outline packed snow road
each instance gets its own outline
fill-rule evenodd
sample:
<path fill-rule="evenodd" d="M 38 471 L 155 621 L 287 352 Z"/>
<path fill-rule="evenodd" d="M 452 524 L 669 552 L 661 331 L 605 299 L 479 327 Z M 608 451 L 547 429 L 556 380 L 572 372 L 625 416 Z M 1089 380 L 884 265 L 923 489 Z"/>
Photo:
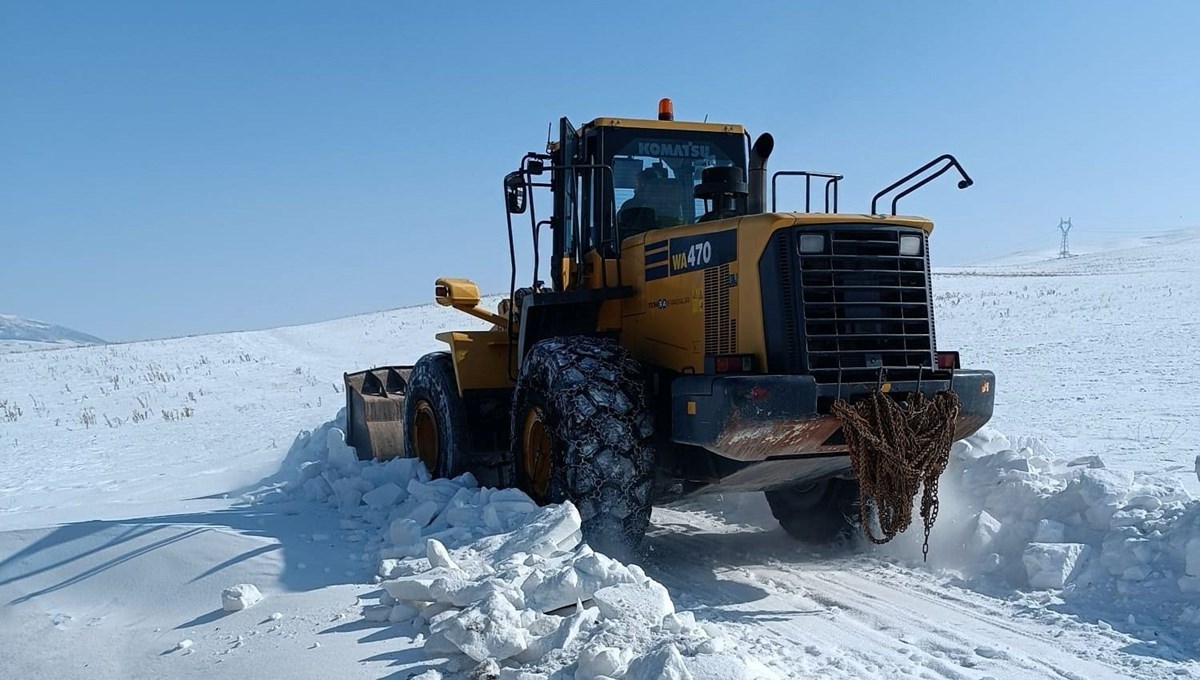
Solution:
<path fill-rule="evenodd" d="M 774 670 L 795 677 L 850 678 L 877 677 L 949 678 L 1058 678 L 1179 677 L 1182 668 L 1153 657 L 1140 657 L 1120 651 L 1135 643 L 1127 636 L 1107 631 L 1099 637 L 1095 628 L 1048 609 L 1031 611 L 1028 605 L 982 594 L 958 585 L 957 577 L 846 549 L 818 552 L 791 542 L 777 530 L 729 522 L 703 512 L 703 505 L 687 509 L 663 509 L 655 515 L 656 530 L 648 541 L 647 572 L 668 586 L 679 605 L 695 611 L 698 619 L 721 621 L 737 644 L 759 658 L 775 659 Z"/>

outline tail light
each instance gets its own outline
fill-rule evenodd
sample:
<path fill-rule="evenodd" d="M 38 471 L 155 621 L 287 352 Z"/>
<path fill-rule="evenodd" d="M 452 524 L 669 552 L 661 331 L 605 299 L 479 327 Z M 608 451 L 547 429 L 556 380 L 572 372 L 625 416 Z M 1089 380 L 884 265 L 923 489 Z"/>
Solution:
<path fill-rule="evenodd" d="M 937 351 L 937 368 L 944 370 L 951 370 L 961 368 L 960 361 L 959 352 L 955 351 Z"/>
<path fill-rule="evenodd" d="M 724 355 L 707 357 L 706 362 L 710 368 L 709 373 L 746 373 L 753 372 L 754 368 L 754 356 L 749 354 L 738 354 L 736 355 Z"/>

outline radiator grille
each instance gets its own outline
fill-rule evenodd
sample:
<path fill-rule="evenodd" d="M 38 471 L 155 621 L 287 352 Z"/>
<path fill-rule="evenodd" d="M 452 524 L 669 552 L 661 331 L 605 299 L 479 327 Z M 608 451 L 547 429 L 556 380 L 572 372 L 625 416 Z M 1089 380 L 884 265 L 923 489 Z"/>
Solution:
<path fill-rule="evenodd" d="M 803 369 L 802 358 L 800 320 L 797 307 L 793 302 L 797 296 L 792 269 L 792 240 L 790 230 L 779 230 L 774 237 L 774 253 L 779 275 L 780 298 L 784 301 L 779 311 L 784 339 L 783 372 L 790 374 L 800 373 Z"/>
<path fill-rule="evenodd" d="M 819 382 L 851 382 L 877 379 L 882 368 L 895 379 L 903 369 L 935 366 L 930 294 L 924 233 L 916 228 L 850 227 L 816 231 L 806 228 L 803 233 L 824 233 L 827 241 L 824 254 L 801 254 L 792 249 L 789 254 L 798 262 L 800 307 L 806 368 Z M 921 254 L 909 256 L 899 254 L 900 235 L 920 235 L 923 241 Z M 789 329 L 789 346 L 800 342 Z M 789 272 L 784 278 L 794 278 Z"/>
<path fill-rule="evenodd" d="M 736 321 L 730 318 L 730 273 L 728 263 L 704 270 L 704 305 L 705 355 L 733 354 L 737 352 Z"/>

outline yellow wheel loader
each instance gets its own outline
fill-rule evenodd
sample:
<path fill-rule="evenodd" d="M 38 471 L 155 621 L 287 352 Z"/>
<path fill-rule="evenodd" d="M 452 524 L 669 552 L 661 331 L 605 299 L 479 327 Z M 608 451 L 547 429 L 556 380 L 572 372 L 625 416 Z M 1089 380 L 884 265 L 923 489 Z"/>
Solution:
<path fill-rule="evenodd" d="M 766 170 L 774 139 L 766 133 L 753 142 L 741 125 L 675 121 L 669 99 L 661 101 L 658 119 L 598 118 L 578 128 L 564 118 L 546 153 L 529 152 L 503 182 L 512 269 L 510 292 L 495 311 L 481 307 L 478 287 L 465 279 L 443 278 L 435 283 L 435 300 L 486 321 L 491 328 L 441 333 L 448 350 L 424 356 L 412 366 L 384 367 L 346 375 L 349 441 L 364 458 L 419 457 L 436 477 L 472 473 L 484 484 L 519 487 L 540 503 L 570 500 L 580 509 L 585 537 L 600 549 L 623 550 L 636 545 L 647 528 L 652 505 L 702 493 L 762 490 L 788 533 L 816 542 L 847 532 L 857 494 L 841 420 L 830 412 L 834 402 L 852 403 L 881 393 L 897 401 L 950 390 L 961 405 L 952 426 L 955 440 L 970 435 L 991 418 L 995 379 L 990 371 L 961 369 L 957 353 L 936 348 L 928 248 L 933 224 L 925 218 L 896 214 L 900 199 L 953 168 L 963 189 L 972 182 L 956 159 L 948 155 L 934 159 L 875 195 L 868 214 L 838 212 L 839 174 Z M 530 285 L 518 287 L 513 218 L 527 214 L 535 253 Z M 804 182 L 804 211 L 782 211 L 775 204 L 779 179 Z M 547 190 L 553 207 L 547 212 L 534 204 Z M 891 208 L 882 215 L 877 203 L 890 194 Z M 823 200 L 823 211 L 813 211 L 814 194 Z M 548 283 L 538 271 L 548 263 Z"/>

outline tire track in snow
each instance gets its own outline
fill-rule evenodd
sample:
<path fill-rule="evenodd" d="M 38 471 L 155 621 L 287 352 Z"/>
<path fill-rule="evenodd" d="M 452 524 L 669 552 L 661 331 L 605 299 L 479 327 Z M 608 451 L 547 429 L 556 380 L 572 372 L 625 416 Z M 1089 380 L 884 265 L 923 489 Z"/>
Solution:
<path fill-rule="evenodd" d="M 931 573 L 909 570 L 871 556 L 831 551 L 807 551 L 780 531 L 723 519 L 718 511 L 694 505 L 656 510 L 655 526 L 647 540 L 646 570 L 668 587 L 678 602 L 695 610 L 697 616 L 723 625 L 744 650 L 761 658 L 775 658 L 776 670 L 793 675 L 819 672 L 824 677 L 899 676 L 962 679 L 1003 678 L 1165 678 L 1191 672 L 1176 665 L 1120 651 L 1125 640 L 1058 614 L 1038 619 L 1022 616 L 1018 605 L 948 583 Z"/>

